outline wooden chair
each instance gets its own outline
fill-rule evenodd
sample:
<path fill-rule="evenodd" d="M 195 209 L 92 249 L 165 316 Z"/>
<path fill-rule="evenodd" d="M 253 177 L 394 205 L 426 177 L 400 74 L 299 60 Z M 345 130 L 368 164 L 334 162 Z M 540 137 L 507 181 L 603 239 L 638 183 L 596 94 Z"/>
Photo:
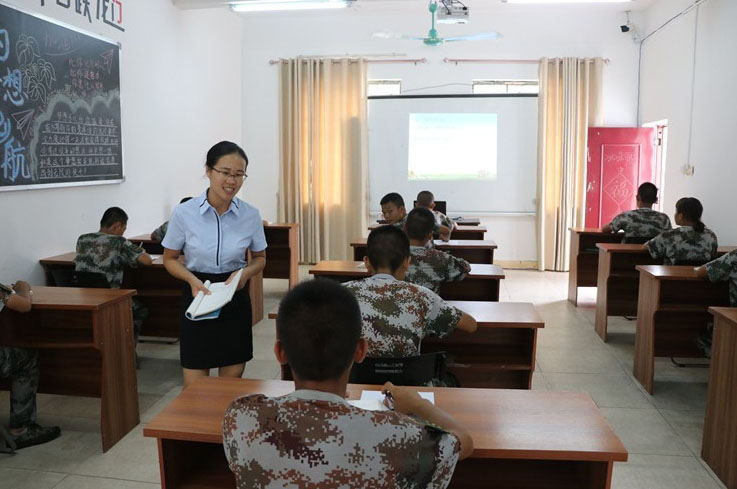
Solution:
<path fill-rule="evenodd" d="M 361 364 L 354 364 L 349 379 L 350 383 L 381 385 L 388 381 L 396 385 L 414 386 L 429 385 L 433 379 L 443 379 L 445 375 L 446 352 L 435 352 L 411 357 L 367 357 Z"/>

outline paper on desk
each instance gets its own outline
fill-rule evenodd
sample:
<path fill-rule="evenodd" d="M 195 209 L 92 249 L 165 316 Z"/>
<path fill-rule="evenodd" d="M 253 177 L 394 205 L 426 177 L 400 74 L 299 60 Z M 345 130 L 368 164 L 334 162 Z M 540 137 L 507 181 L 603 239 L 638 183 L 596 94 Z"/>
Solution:
<path fill-rule="evenodd" d="M 366 269 L 366 266 L 364 262 L 360 262 L 356 267 L 358 269 Z"/>
<path fill-rule="evenodd" d="M 367 410 L 374 411 L 382 411 L 389 409 L 383 404 L 382 400 L 375 399 L 365 400 L 349 400 L 348 403 L 352 406 Z"/>
<path fill-rule="evenodd" d="M 379 400 L 383 406 L 384 394 L 380 391 L 373 391 L 363 390 L 361 396 L 361 401 L 366 401 Z M 430 401 L 434 406 L 434 392 L 417 392 L 421 397 Z"/>

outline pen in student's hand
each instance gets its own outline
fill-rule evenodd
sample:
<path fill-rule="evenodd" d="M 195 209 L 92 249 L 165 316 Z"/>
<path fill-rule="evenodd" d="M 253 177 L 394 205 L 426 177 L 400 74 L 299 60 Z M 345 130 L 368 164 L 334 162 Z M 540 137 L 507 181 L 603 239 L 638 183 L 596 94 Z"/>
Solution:
<path fill-rule="evenodd" d="M 384 392 L 385 396 L 385 404 L 390 410 L 394 410 L 394 402 L 393 397 L 391 393 L 391 391 L 387 390 Z"/>

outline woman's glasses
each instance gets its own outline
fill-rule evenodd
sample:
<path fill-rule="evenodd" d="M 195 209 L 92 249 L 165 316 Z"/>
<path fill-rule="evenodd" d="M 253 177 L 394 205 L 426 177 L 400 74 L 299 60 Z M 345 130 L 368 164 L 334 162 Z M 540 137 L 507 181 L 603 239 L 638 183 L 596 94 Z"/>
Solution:
<path fill-rule="evenodd" d="M 214 168 L 210 169 L 220 174 L 223 179 L 227 179 L 231 178 L 236 181 L 243 181 L 249 176 L 245 173 L 231 173 L 228 171 L 221 170 Z"/>

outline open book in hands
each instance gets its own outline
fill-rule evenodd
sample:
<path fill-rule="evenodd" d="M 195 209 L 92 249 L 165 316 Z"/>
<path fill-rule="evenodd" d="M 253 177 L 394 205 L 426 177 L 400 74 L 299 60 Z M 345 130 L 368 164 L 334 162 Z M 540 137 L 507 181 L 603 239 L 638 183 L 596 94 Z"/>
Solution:
<path fill-rule="evenodd" d="M 210 295 L 205 295 L 202 291 L 198 292 L 185 313 L 186 318 L 195 321 L 209 319 L 213 319 L 219 317 L 221 308 L 231 301 L 237 289 L 243 270 L 241 268 L 228 285 L 224 282 L 213 283 L 206 281 L 203 285 L 210 291 Z"/>

